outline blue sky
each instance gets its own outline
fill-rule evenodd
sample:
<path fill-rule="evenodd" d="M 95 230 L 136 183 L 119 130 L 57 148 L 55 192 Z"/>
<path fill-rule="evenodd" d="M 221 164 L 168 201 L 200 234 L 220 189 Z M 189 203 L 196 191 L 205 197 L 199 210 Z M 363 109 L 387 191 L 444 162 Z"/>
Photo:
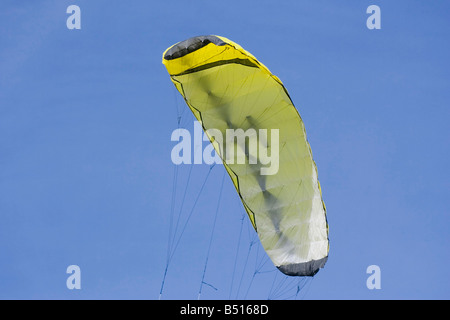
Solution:
<path fill-rule="evenodd" d="M 449 68 L 450 4 L 446 1 L 220 1 L 78 1 L 1 1 L 0 14 L 0 299 L 157 299 L 165 270 L 173 189 L 174 166 L 170 159 L 172 131 L 177 127 L 177 110 L 184 110 L 182 123 L 191 129 L 193 119 L 174 88 L 161 61 L 162 52 L 176 42 L 198 35 L 215 34 L 227 37 L 251 52 L 284 82 L 303 119 L 319 173 L 330 229 L 330 256 L 325 268 L 303 287 L 297 298 L 308 299 L 450 299 L 449 254 L 449 123 L 450 79 Z M 276 295 L 273 284 L 293 283 L 291 291 L 295 293 L 296 279 L 283 280 L 269 262 L 253 277 L 255 268 L 265 257 L 257 242 L 245 216 L 240 250 L 236 249 L 244 210 L 229 178 L 225 178 L 208 264 L 201 299 L 247 298 L 252 299 L 283 298 L 290 294 Z M 219 164 L 212 169 L 170 264 L 162 299 L 197 299 L 224 170 Z M 181 219 L 185 221 L 209 170 L 208 165 L 194 165 Z M 66 267 L 75 264 L 81 267 L 81 291 L 66 288 Z M 73 3 L 81 8 L 81 30 L 68 30 L 66 8 Z M 381 8 L 381 30 L 368 30 L 366 8 L 373 3 Z M 366 286 L 368 265 L 378 265 L 381 270 L 381 290 L 369 290 Z M 179 166 L 175 207 L 179 209 L 190 166 Z"/>

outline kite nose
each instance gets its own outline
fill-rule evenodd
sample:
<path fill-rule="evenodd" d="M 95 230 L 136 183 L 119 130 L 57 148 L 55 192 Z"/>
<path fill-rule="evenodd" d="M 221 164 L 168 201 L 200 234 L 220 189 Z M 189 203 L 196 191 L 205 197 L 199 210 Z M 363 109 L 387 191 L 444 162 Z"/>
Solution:
<path fill-rule="evenodd" d="M 180 42 L 174 45 L 165 52 L 164 57 L 165 60 L 171 60 L 176 59 L 182 57 L 199 49 L 211 43 L 220 46 L 227 44 L 225 42 L 216 36 L 212 35 L 207 35 L 205 36 L 199 36 L 190 38 L 186 40 Z"/>

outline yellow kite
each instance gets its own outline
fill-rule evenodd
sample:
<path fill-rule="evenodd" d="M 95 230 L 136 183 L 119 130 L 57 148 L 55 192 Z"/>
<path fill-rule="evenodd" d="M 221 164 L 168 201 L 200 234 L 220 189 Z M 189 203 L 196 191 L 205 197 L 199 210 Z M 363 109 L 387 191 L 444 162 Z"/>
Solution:
<path fill-rule="evenodd" d="M 221 159 L 241 199 L 250 220 L 259 237 L 262 245 L 276 267 L 283 273 L 293 276 L 312 276 L 325 265 L 329 250 L 328 225 L 317 170 L 307 138 L 303 122 L 282 82 L 251 54 L 235 43 L 224 37 L 210 35 L 191 38 L 173 45 L 163 53 L 163 63 L 166 67 L 173 83 L 203 128 Z M 224 153 L 233 150 L 232 154 L 244 154 L 246 161 L 237 161 Z M 267 157 L 269 153 L 276 165 L 273 170 L 261 170 L 268 167 Z M 243 133 L 240 143 L 236 132 Z M 235 132 L 231 139 L 226 135 Z M 270 131 L 277 134 L 261 134 Z M 250 144 L 256 140 L 256 148 Z M 218 140 L 219 136 L 228 138 Z"/>

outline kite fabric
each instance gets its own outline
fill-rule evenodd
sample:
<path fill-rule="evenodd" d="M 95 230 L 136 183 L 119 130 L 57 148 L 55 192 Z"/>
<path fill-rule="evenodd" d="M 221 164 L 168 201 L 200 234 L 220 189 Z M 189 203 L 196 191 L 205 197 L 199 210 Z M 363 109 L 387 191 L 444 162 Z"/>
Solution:
<path fill-rule="evenodd" d="M 282 82 L 251 54 L 235 43 L 224 37 L 210 35 L 194 37 L 173 45 L 163 53 L 163 62 L 175 86 L 196 118 L 200 123 L 232 180 L 250 220 L 267 254 L 278 269 L 286 275 L 295 276 L 313 276 L 325 265 L 329 253 L 328 223 L 316 166 L 306 135 L 304 124 L 287 91 Z M 228 156 L 236 156 L 240 150 L 245 156 L 244 162 Z M 236 135 L 244 132 L 244 143 L 237 141 Z M 257 147 L 249 146 L 252 141 L 257 141 Z M 229 132 L 234 132 L 235 136 L 228 138 Z M 272 163 L 267 162 L 269 153 Z"/>

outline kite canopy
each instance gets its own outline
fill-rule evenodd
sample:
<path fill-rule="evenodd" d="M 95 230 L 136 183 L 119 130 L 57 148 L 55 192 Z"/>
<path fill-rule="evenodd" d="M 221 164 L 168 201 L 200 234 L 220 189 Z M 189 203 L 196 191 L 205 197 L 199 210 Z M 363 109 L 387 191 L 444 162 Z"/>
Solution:
<path fill-rule="evenodd" d="M 223 37 L 210 35 L 191 38 L 176 44 L 166 50 L 163 55 L 163 63 L 166 67 L 173 83 L 203 128 L 221 159 L 241 199 L 250 220 L 265 250 L 275 266 L 286 275 L 297 276 L 312 276 L 325 265 L 329 251 L 328 228 L 326 213 L 316 167 L 302 120 L 281 81 L 253 56 L 237 44 Z M 226 137 L 231 129 L 245 133 L 245 144 L 240 143 L 233 139 L 219 139 L 219 135 Z M 234 161 L 228 157 L 228 148 L 235 150 L 241 148 L 247 161 Z M 253 148 L 248 145 L 255 137 L 259 134 L 258 148 Z M 267 154 L 273 159 L 273 170 L 268 169 Z"/>

